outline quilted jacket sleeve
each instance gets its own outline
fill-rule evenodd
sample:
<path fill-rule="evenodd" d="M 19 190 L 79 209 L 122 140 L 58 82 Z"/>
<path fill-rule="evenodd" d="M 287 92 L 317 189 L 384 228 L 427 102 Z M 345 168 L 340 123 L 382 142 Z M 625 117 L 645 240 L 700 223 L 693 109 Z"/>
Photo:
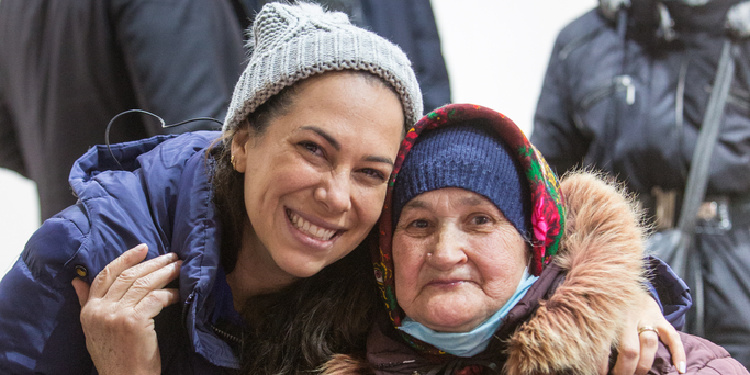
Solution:
<path fill-rule="evenodd" d="M 71 260 L 80 247 L 84 237 L 80 225 L 61 216 L 46 221 L 28 242 L 20 258 L 0 282 L 0 374 L 88 374 L 94 369 L 85 346 L 85 340 L 79 320 L 80 308 L 76 294 L 70 283 L 76 275 L 76 265 Z M 82 212 L 73 205 L 67 212 L 73 211 Z"/>
<path fill-rule="evenodd" d="M 647 256 L 646 263 L 648 267 L 649 283 L 648 287 L 651 294 L 660 305 L 664 316 L 676 329 L 680 330 L 684 327 L 685 321 L 685 315 L 687 311 L 692 305 L 692 298 L 688 287 L 684 281 L 672 270 L 670 266 L 661 260 L 652 256 Z"/>
<path fill-rule="evenodd" d="M 749 374 L 747 369 L 741 364 L 730 356 L 726 350 L 718 345 L 702 338 L 685 333 L 680 332 L 687 359 L 686 368 L 686 374 L 713 375 L 745 375 Z M 671 364 L 671 358 L 667 349 L 661 342 L 653 364 L 649 374 L 678 374 L 677 370 Z"/>

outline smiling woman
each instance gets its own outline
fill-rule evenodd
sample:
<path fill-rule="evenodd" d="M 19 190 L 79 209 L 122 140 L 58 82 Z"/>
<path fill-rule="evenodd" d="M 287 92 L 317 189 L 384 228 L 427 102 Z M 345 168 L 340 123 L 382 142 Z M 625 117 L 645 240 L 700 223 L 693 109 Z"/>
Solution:
<path fill-rule="evenodd" d="M 252 54 L 234 92 L 222 132 L 196 132 L 174 137 L 161 137 L 89 150 L 74 167 L 70 177 L 79 202 L 48 221 L 30 238 L 22 257 L 0 283 L 0 373 L 80 373 L 139 374 L 229 373 L 243 367 L 248 374 L 314 372 L 334 352 L 362 352 L 368 321 L 352 321 L 342 326 L 341 321 L 365 294 L 363 287 L 346 282 L 366 266 L 364 250 L 354 251 L 378 220 L 402 135 L 422 114 L 422 97 L 409 61 L 400 49 L 379 36 L 351 25 L 344 14 L 327 12 L 317 5 L 270 3 L 257 14 L 248 42 Z"/>
<path fill-rule="evenodd" d="M 390 86 L 368 73 L 332 72 L 308 79 L 298 84 L 293 95 L 294 99 L 283 113 L 273 118 L 264 130 L 258 131 L 246 123 L 236 133 L 232 143 L 233 168 L 247 176 L 244 185 L 244 200 L 249 220 L 245 220 L 243 244 L 236 267 L 257 268 L 257 273 L 231 273 L 228 278 L 236 296 L 242 297 L 232 283 L 242 284 L 238 278 L 254 277 L 259 281 L 277 280 L 284 286 L 297 277 L 308 277 L 347 254 L 364 239 L 378 218 L 404 126 L 404 118 L 398 96 Z M 268 290 L 278 289 L 278 285 L 265 285 Z"/>

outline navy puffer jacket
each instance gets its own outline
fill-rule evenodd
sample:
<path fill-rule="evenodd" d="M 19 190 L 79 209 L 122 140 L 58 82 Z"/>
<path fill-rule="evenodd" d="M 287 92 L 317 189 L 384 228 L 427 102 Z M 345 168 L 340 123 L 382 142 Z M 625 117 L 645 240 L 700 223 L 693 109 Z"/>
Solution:
<path fill-rule="evenodd" d="M 109 263 L 126 250 L 142 242 L 149 246 L 149 259 L 168 252 L 176 252 L 183 261 L 179 282 L 182 303 L 167 308 L 156 319 L 164 374 L 223 373 L 237 367 L 237 360 L 229 345 L 215 335 L 210 323 L 216 308 L 214 298 L 210 295 L 219 265 L 219 224 L 214 210 L 206 149 L 220 134 L 216 132 L 196 132 L 178 136 L 163 136 L 112 146 L 112 155 L 105 146 L 94 147 L 77 161 L 69 177 L 78 202 L 44 223 L 29 240 L 20 258 L 0 283 L 0 373 L 25 374 L 80 374 L 96 373 L 87 351 L 79 319 L 80 307 L 71 282 L 77 275 L 89 282 Z"/>

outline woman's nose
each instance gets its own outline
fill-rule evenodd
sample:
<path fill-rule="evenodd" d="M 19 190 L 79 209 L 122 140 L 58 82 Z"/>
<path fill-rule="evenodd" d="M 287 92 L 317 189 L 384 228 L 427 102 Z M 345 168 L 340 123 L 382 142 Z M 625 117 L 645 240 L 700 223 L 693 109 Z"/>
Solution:
<path fill-rule="evenodd" d="M 433 247 L 427 254 L 427 262 L 440 269 L 448 269 L 458 264 L 466 263 L 467 259 L 465 237 L 460 230 L 453 225 L 442 225 L 436 233 L 436 240 Z"/>
<path fill-rule="evenodd" d="M 321 183 L 316 189 L 314 193 L 314 198 L 321 203 L 332 213 L 348 212 L 351 208 L 351 188 L 349 178 L 343 173 L 339 173 L 337 174 L 332 174 Z"/>

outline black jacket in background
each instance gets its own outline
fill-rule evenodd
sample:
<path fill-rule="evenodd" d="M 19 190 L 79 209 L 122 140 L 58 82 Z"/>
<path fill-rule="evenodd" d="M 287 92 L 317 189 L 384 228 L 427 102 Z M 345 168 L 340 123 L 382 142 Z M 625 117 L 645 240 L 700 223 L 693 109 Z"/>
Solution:
<path fill-rule="evenodd" d="M 593 9 L 567 26 L 559 33 L 551 55 L 536 111 L 531 141 L 545 156 L 553 168 L 560 174 L 574 165 L 592 165 L 618 176 L 634 192 L 649 194 L 654 186 L 670 189 L 680 189 L 684 187 L 696 140 L 726 34 L 723 25 L 727 7 L 738 0 L 714 0 L 702 11 L 689 12 L 691 8 L 676 1 L 665 1 L 675 22 L 676 40 L 668 43 L 661 38 L 652 18 L 657 12 L 651 0 L 635 0 L 630 10 L 626 38 L 617 29 L 616 21 L 607 19 Z M 718 144 L 713 153 L 707 195 L 750 193 L 750 37 L 740 43 L 740 56 L 735 56 L 736 71 L 721 126 Z M 684 95 L 675 95 L 681 83 L 684 87 Z"/>
<path fill-rule="evenodd" d="M 41 216 L 43 220 L 76 202 L 67 181 L 72 163 L 93 145 L 103 144 L 106 124 L 117 114 L 133 108 L 140 108 L 161 116 L 169 124 L 195 117 L 208 116 L 223 119 L 236 81 L 244 66 L 243 32 L 230 0 L 206 0 L 174 1 L 162 0 L 0 0 L 0 167 L 14 170 L 35 181 L 40 198 Z M 154 118 L 138 115 L 130 115 L 117 120 L 109 137 L 112 142 L 138 139 L 159 134 L 211 127 L 217 124 L 205 122 L 163 130 Z"/>
<path fill-rule="evenodd" d="M 652 0 L 633 0 L 625 13 L 606 18 L 599 9 L 592 10 L 566 26 L 559 34 L 552 52 L 537 107 L 531 140 L 557 172 L 562 173 L 574 165 L 590 166 L 611 173 L 636 193 L 647 208 L 654 208 L 652 190 L 655 186 L 681 194 L 684 189 L 696 142 L 712 87 L 723 43 L 728 39 L 725 24 L 728 8 L 737 4 L 750 7 L 750 0 L 712 0 L 702 6 L 688 6 L 683 1 L 667 0 L 660 2 L 672 17 L 673 29 L 660 28 L 659 2 Z M 692 253 L 688 260 L 688 271 L 684 277 L 698 302 L 703 294 L 705 337 L 723 346 L 746 367 L 750 365 L 750 249 L 750 38 L 736 39 L 735 72 L 720 126 L 718 140 L 710 161 L 706 201 L 729 203 L 719 207 L 717 218 L 697 220 Z M 689 331 L 697 327 L 698 310 L 692 310 L 687 317 Z M 670 41 L 669 31 L 675 32 Z"/>

